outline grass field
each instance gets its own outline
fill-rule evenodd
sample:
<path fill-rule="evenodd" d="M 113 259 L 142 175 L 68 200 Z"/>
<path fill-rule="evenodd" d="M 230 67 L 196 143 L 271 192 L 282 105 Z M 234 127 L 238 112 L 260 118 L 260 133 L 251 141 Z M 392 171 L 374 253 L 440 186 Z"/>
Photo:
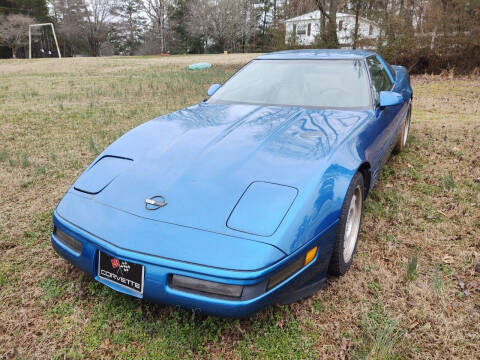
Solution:
<path fill-rule="evenodd" d="M 480 77 L 420 76 L 412 78 L 415 97 L 411 133 L 407 150 L 390 160 L 368 200 L 358 252 L 350 272 L 342 278 L 329 280 L 324 290 L 305 300 L 286 306 L 270 306 L 249 319 L 235 320 L 217 318 L 138 300 L 115 292 L 89 278 L 56 255 L 50 246 L 51 214 L 62 195 L 94 157 L 120 135 L 149 119 L 201 100 L 210 84 L 223 81 L 254 55 L 224 55 L 199 57 L 95 58 L 0 61 L 0 358 L 114 358 L 315 359 L 319 358 L 360 359 L 480 359 Z M 214 65 L 209 71 L 189 72 L 185 65 L 201 60 L 211 61 Z"/>

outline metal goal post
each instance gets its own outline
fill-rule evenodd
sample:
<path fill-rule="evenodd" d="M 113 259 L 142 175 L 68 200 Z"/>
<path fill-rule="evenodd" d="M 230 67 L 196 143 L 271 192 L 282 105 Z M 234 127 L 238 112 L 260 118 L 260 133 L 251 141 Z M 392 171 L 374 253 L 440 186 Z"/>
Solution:
<path fill-rule="evenodd" d="M 57 39 L 54 28 L 53 23 L 45 23 L 41 24 L 35 24 L 29 25 L 29 59 L 33 58 L 32 57 L 31 35 L 31 31 L 32 27 L 50 26 L 52 30 L 53 35 L 57 49 L 59 59 L 60 57 L 61 59 L 61 55 Z"/>

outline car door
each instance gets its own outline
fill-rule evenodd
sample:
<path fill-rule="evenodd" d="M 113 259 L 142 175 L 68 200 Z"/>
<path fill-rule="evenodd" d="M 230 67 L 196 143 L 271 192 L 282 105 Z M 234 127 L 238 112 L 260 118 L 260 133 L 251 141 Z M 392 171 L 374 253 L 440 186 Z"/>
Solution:
<path fill-rule="evenodd" d="M 387 72 L 385 68 L 375 55 L 366 58 L 367 67 L 369 71 L 373 90 L 375 106 L 375 118 L 372 125 L 374 134 L 372 146 L 368 149 L 372 152 L 368 154 L 371 161 L 373 182 L 375 181 L 383 164 L 388 160 L 392 147 L 396 132 L 396 122 L 401 105 L 396 106 L 382 107 L 379 106 L 379 95 L 381 91 L 391 91 L 394 85 L 393 80 Z"/>

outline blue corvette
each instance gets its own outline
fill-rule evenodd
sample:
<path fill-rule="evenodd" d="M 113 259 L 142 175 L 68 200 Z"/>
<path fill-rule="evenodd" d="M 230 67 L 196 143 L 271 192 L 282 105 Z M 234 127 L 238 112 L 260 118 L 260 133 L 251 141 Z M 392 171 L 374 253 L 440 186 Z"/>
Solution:
<path fill-rule="evenodd" d="M 122 136 L 97 157 L 69 189 L 54 211 L 51 240 L 55 250 L 70 262 L 112 289 L 137 297 L 230 317 L 246 316 L 271 303 L 289 303 L 310 295 L 322 287 L 328 274 L 339 276 L 348 271 L 356 250 L 364 200 L 392 151 L 401 151 L 406 143 L 410 122 L 412 91 L 407 70 L 400 66 L 390 66 L 376 53 L 364 51 L 319 50 L 302 50 L 271 53 L 255 58 L 222 85 L 212 85 L 204 102 L 149 121 Z"/>

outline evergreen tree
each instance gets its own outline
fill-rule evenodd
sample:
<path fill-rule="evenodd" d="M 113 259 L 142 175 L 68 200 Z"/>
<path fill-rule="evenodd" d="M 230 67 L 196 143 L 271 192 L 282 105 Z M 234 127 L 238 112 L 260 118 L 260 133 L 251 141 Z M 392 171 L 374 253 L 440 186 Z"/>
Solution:
<path fill-rule="evenodd" d="M 203 50 L 203 43 L 201 38 L 190 34 L 187 28 L 188 20 L 188 13 L 192 0 L 174 0 L 171 4 L 168 11 L 169 18 L 168 18 L 170 34 L 167 39 L 168 43 L 167 45 L 170 52 L 175 54 L 178 53 L 201 53 Z"/>
<path fill-rule="evenodd" d="M 116 28 L 109 38 L 112 43 L 116 54 L 125 55 L 133 55 L 140 45 L 146 26 L 146 18 L 142 15 L 141 0 L 120 0 L 115 14 L 122 20 L 117 24 Z"/>
<path fill-rule="evenodd" d="M 273 1 L 269 0 L 264 1 L 260 1 L 256 2 L 257 7 L 257 15 L 258 33 L 257 38 L 260 43 L 260 48 L 259 50 L 263 52 L 268 46 L 270 42 L 270 36 L 271 28 L 273 24 Z"/>
<path fill-rule="evenodd" d="M 51 21 L 49 14 L 47 5 L 46 0 L 0 0 L 0 14 L 21 14 L 29 16 L 40 22 L 47 21 Z"/>

